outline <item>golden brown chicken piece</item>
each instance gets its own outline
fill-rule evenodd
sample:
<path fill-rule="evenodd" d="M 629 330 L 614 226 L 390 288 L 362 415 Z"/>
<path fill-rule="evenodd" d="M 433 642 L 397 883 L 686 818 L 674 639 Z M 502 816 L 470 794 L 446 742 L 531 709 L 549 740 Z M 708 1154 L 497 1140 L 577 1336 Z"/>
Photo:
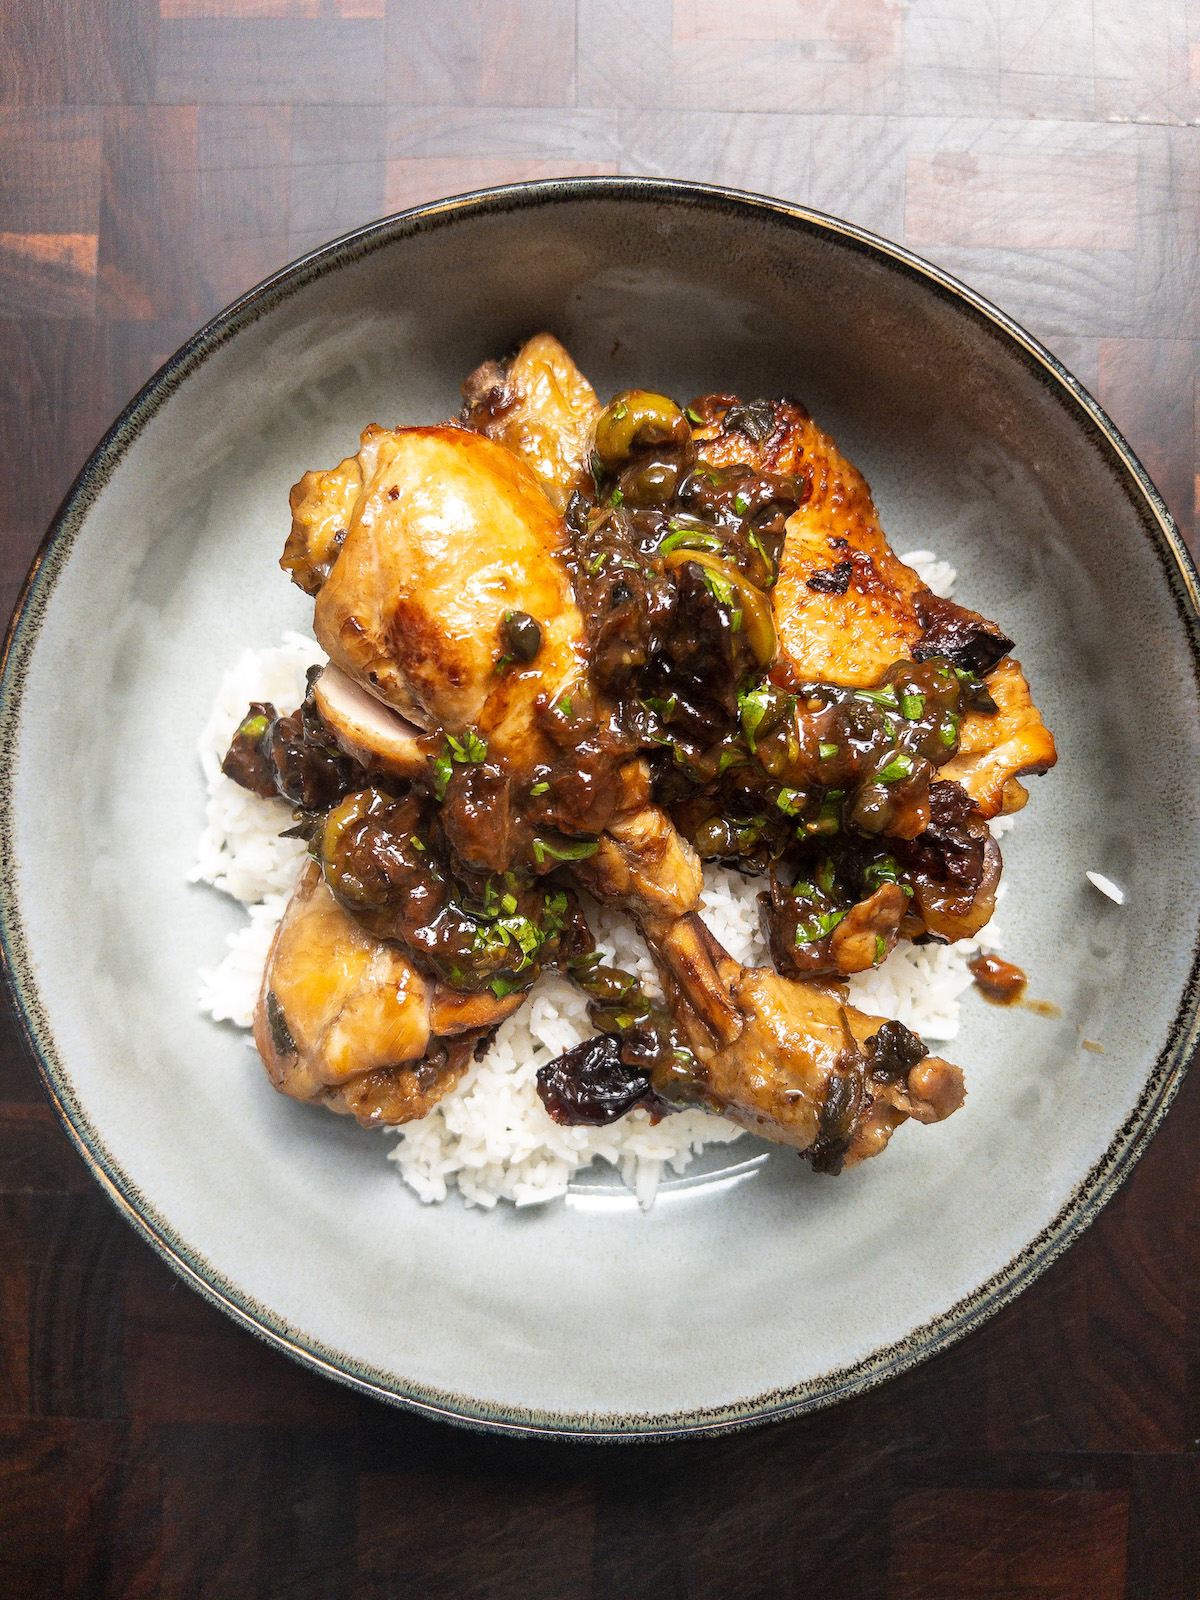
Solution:
<path fill-rule="evenodd" d="M 779 475 L 804 476 L 810 484 L 807 500 L 790 518 L 778 582 L 772 594 L 780 651 L 798 681 L 825 681 L 855 688 L 877 685 L 889 665 L 910 656 L 923 631 L 912 597 L 924 587 L 916 574 L 895 557 L 883 534 L 866 482 L 799 404 L 784 401 L 773 403 L 775 428 L 759 443 L 739 429 L 718 423 L 695 430 L 700 457 L 716 467 L 739 463 Z M 847 587 L 822 591 L 806 587 L 813 574 L 833 573 L 848 560 L 852 566 Z"/>
<path fill-rule="evenodd" d="M 1032 701 L 1029 687 L 1016 660 L 1006 656 L 985 680 L 998 709 L 995 714 L 968 713 L 961 724 L 958 754 L 939 771 L 939 778 L 959 782 L 986 819 L 1021 810 L 1029 796 L 1017 776 L 1045 773 L 1057 760 L 1055 742 Z"/>
<path fill-rule="evenodd" d="M 564 561 L 566 531 L 532 472 L 508 450 L 473 432 L 451 426 L 365 430 L 360 455 L 363 485 L 339 553 L 317 597 L 313 627 L 320 644 L 343 672 L 418 726 L 457 735 L 471 728 L 487 740 L 491 753 L 519 776 L 532 768 L 544 753 L 536 711 L 585 675 L 582 624 Z M 537 620 L 542 634 L 535 667 L 498 670 L 505 651 L 502 628 L 507 615 L 520 610 Z"/>
<path fill-rule="evenodd" d="M 402 1123 L 423 1116 L 460 1078 L 480 1037 L 521 1005 L 522 994 L 498 1000 L 489 993 L 467 995 L 441 987 L 416 970 L 398 946 L 373 939 L 336 901 L 315 863 L 308 866 L 286 910 L 271 946 L 254 1021 L 255 1040 L 274 1088 L 298 1100 L 324 1103 L 334 1110 L 352 1113 L 365 1125 Z"/>
<path fill-rule="evenodd" d="M 686 1090 L 751 1131 L 809 1152 L 823 1138 L 836 1163 L 851 1165 L 880 1151 L 896 1126 L 909 1117 L 925 1122 L 943 1120 L 962 1104 L 965 1094 L 960 1069 L 937 1057 L 926 1057 L 893 1081 L 876 1081 L 861 1046 L 886 1026 L 885 1020 L 846 1007 L 833 987 L 784 979 L 769 968 L 744 968 L 725 951 L 695 911 L 703 881 L 699 860 L 662 813 L 650 806 L 633 818 L 614 822 L 594 858 L 576 865 L 573 875 L 602 903 L 628 911 L 637 920 L 661 973 L 671 1011 L 701 1066 Z M 835 1111 L 843 1132 L 836 1139 L 832 1127 Z M 904 902 L 899 890 L 888 884 L 897 901 Z"/>
<path fill-rule="evenodd" d="M 925 1123 L 944 1120 L 963 1104 L 965 1093 L 961 1070 L 938 1057 L 923 1055 L 913 1064 L 886 1065 L 883 1051 L 876 1055 L 871 1044 L 896 1026 L 848 1006 L 833 986 L 785 980 L 769 968 L 742 968 L 723 949 L 694 914 L 649 937 L 673 1013 L 700 1064 L 692 1082 L 707 1105 L 753 1132 L 811 1154 L 819 1166 L 835 1171 L 881 1152 L 896 1127 L 909 1117 Z"/>
<path fill-rule="evenodd" d="M 337 467 L 326 471 L 308 471 L 292 489 L 289 497 L 293 521 L 280 565 L 305 592 L 315 595 L 328 575 L 345 536 L 362 488 L 362 473 L 359 460 L 357 456 L 344 459 Z"/>
<path fill-rule="evenodd" d="M 463 423 L 510 449 L 533 469 L 556 510 L 564 510 L 572 492 L 589 482 L 588 456 L 592 428 L 601 408 L 594 391 L 560 342 L 544 331 L 530 338 L 507 365 L 490 360 L 474 371 L 463 384 Z"/>
<path fill-rule="evenodd" d="M 896 558 L 884 534 L 866 480 L 798 403 L 770 402 L 772 430 L 759 442 L 721 420 L 696 431 L 700 456 L 717 467 L 739 462 L 761 471 L 808 477 L 808 499 L 789 517 L 779 579 L 771 594 L 780 653 L 771 677 L 786 687 L 819 680 L 847 687 L 874 687 L 893 662 L 913 655 L 921 643 L 973 629 L 1001 640 L 1000 630 L 971 611 L 932 595 L 914 570 Z M 961 781 L 986 817 L 1024 805 L 1025 791 L 1014 781 L 1023 774 L 1044 773 L 1057 760 L 1053 738 L 1042 722 L 1018 664 L 1006 655 L 984 677 L 1002 713 L 997 718 L 971 712 L 961 729 L 961 752 L 972 759 L 943 768 L 941 777 Z"/>

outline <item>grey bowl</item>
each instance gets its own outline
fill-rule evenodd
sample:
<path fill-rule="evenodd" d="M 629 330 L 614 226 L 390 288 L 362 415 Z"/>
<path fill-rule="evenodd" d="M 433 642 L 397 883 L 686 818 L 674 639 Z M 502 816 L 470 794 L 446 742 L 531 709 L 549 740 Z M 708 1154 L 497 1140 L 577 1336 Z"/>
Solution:
<path fill-rule="evenodd" d="M 1020 1291 L 1086 1226 L 1125 1175 L 1166 1110 L 1194 1043 L 1200 883 L 1196 577 L 1159 496 L 1102 410 L 1036 341 L 977 296 L 899 248 L 834 219 L 764 199 L 680 183 L 601 179 L 517 186 L 431 205 L 361 230 L 289 267 L 216 318 L 161 370 L 103 439 L 63 506 L 29 577 L 8 640 L 3 679 L 2 944 L 27 1036 L 70 1134 L 111 1198 L 184 1278 L 240 1322 L 304 1362 L 377 1396 L 481 1428 L 590 1438 L 660 1437 L 728 1429 L 830 1403 L 939 1351 Z M 462 374 L 542 326 L 562 336 L 602 392 L 647 381 L 683 396 L 713 388 L 800 394 L 869 477 L 896 548 L 932 546 L 959 566 L 959 594 L 1007 626 L 1061 747 L 1060 767 L 1040 782 L 1008 850 L 1007 948 L 1062 1020 L 969 1004 L 955 1048 L 972 1090 L 965 1111 L 940 1129 L 902 1129 L 886 1157 L 834 1182 L 811 1175 L 791 1153 L 741 1142 L 671 1186 L 649 1216 L 602 1182 L 543 1212 L 425 1209 L 398 1183 L 379 1138 L 274 1096 L 242 1040 L 195 1010 L 195 969 L 215 963 L 238 909 L 185 880 L 203 807 L 194 743 L 222 671 L 244 646 L 270 643 L 309 614 L 277 569 L 290 485 L 305 468 L 339 460 L 366 422 L 424 421 L 450 412 Z M 1120 909 L 1084 881 L 1085 868 L 1104 871 L 1129 891 Z"/>

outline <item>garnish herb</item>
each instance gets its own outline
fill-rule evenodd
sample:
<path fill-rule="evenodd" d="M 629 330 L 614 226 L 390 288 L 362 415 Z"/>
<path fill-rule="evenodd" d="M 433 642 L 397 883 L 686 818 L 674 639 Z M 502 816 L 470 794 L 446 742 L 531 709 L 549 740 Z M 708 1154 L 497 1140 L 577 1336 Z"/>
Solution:
<path fill-rule="evenodd" d="M 431 763 L 433 770 L 433 787 L 436 798 L 440 801 L 444 799 L 447 787 L 452 771 L 452 761 L 449 752 L 444 748 L 440 754 L 433 758 Z"/>
<path fill-rule="evenodd" d="M 848 913 L 844 910 L 820 913 L 809 925 L 802 924 L 797 927 L 795 941 L 797 947 L 817 941 L 832 932 Z"/>
<path fill-rule="evenodd" d="M 532 796 L 537 796 L 546 793 L 549 788 L 548 782 L 542 781 L 531 786 L 529 793 Z"/>
<path fill-rule="evenodd" d="M 559 843 L 536 838 L 532 842 L 533 853 L 539 865 L 544 863 L 547 858 L 557 861 L 576 861 L 588 859 L 598 851 L 598 841 L 570 841 Z"/>
<path fill-rule="evenodd" d="M 487 743 L 472 730 L 468 730 L 460 740 L 448 735 L 447 740 L 453 760 L 465 764 L 478 764 L 483 762 L 487 755 Z"/>
<path fill-rule="evenodd" d="M 768 711 L 768 699 L 765 691 L 758 689 L 739 694 L 738 701 L 742 727 L 751 755 L 756 753 L 755 735 Z"/>
<path fill-rule="evenodd" d="M 904 752 L 897 752 L 877 775 L 877 781 L 884 783 L 889 783 L 897 781 L 911 774 L 913 767 L 913 758 Z"/>
<path fill-rule="evenodd" d="M 896 708 L 897 704 L 896 692 L 893 686 L 889 684 L 882 689 L 876 690 L 857 690 L 854 697 L 865 702 L 869 702 L 881 707 Z"/>
<path fill-rule="evenodd" d="M 723 548 L 723 541 L 715 534 L 691 528 L 676 526 L 663 539 L 659 545 L 659 553 L 665 555 L 678 548 L 716 551 Z"/>
<path fill-rule="evenodd" d="M 833 758 L 839 753 L 840 747 L 837 743 L 828 743 L 822 742 L 818 744 L 818 751 L 820 759 L 824 760 Z"/>
<path fill-rule="evenodd" d="M 900 708 L 904 717 L 912 722 L 919 719 L 923 712 L 925 703 L 925 696 L 918 693 L 905 693 L 900 698 Z"/>
<path fill-rule="evenodd" d="M 707 566 L 700 567 L 702 580 L 709 591 L 720 604 L 732 608 L 733 599 L 732 586 L 727 579 Z"/>

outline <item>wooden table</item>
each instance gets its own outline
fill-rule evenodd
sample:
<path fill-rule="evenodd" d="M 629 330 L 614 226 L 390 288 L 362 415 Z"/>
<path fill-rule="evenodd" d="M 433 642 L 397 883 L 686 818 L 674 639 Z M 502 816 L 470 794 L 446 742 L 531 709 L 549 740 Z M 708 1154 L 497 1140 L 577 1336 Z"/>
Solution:
<path fill-rule="evenodd" d="M 551 174 L 648 173 L 711 180 L 808 202 L 908 243 L 995 299 L 1059 353 L 1126 430 L 1189 536 L 1194 529 L 1200 288 L 1200 15 L 1188 0 L 359 0 L 4 0 L 0 7 L 0 590 L 7 609 L 50 514 L 104 426 L 157 365 L 221 304 L 306 248 L 393 208 L 478 185 Z M 426 1423 L 355 1397 L 271 1352 L 187 1291 L 116 1215 L 71 1149 L 11 1028 L 0 1058 L 0 1586 L 4 1600 L 185 1600 L 637 1600 L 842 1600 L 1182 1600 L 1200 1587 L 1200 1431 L 1196 1409 L 1200 1082 L 1189 1080 L 1147 1156 L 1096 1226 L 1017 1303 L 949 1353 L 862 1399 L 806 1420 L 696 1445 L 604 1449 L 500 1441 Z"/>

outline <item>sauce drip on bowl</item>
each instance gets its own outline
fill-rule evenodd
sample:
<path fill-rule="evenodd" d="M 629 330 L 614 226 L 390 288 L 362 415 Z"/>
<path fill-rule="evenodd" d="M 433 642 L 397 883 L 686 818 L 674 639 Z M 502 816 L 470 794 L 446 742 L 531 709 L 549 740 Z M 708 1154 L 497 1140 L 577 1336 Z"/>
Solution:
<path fill-rule="evenodd" d="M 1014 964 L 993 954 L 982 953 L 967 963 L 976 985 L 986 1000 L 993 1004 L 1006 1006 L 1016 1004 L 1022 1000 L 1028 980 L 1024 972 Z"/>

